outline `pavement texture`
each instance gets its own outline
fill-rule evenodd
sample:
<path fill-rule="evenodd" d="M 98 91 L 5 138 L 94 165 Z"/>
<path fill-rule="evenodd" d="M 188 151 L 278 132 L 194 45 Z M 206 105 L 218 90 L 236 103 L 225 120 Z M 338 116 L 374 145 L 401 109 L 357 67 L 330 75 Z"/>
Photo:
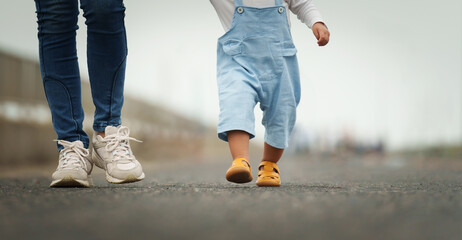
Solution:
<path fill-rule="evenodd" d="M 103 172 L 98 169 L 94 170 L 93 177 L 95 186 L 91 188 L 48 189 L 52 168 L 40 171 L 14 172 L 2 170 L 0 181 L 0 239 L 228 239 L 462 239 L 462 160 L 440 159 L 427 159 L 415 157 L 358 158 L 353 157 L 348 159 L 287 157 L 279 163 L 282 176 L 282 186 L 278 188 L 258 188 L 254 182 L 241 185 L 226 182 L 224 175 L 230 162 L 220 159 L 210 162 L 180 162 L 156 164 L 145 164 L 146 179 L 138 183 L 122 185 L 111 185 L 105 181 Z M 252 161 L 255 179 L 258 161 Z"/>

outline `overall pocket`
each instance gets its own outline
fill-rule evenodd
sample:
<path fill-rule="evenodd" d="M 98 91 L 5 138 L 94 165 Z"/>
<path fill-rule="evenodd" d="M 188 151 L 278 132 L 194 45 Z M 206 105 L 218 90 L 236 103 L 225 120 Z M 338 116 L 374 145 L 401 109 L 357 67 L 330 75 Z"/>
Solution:
<path fill-rule="evenodd" d="M 281 54 L 284 58 L 285 57 L 295 56 L 297 52 L 297 50 L 293 42 L 284 42 L 282 45 Z"/>
<path fill-rule="evenodd" d="M 242 65 L 246 69 L 250 72 L 261 82 L 271 81 L 278 78 L 282 72 L 282 66 L 283 64 L 282 59 L 278 53 L 278 40 L 270 36 L 259 35 L 257 36 L 249 36 L 243 39 L 241 45 L 241 49 L 242 53 L 237 57 L 235 57 L 236 61 Z"/>
<path fill-rule="evenodd" d="M 222 44 L 223 47 L 223 51 L 228 55 L 233 56 L 242 53 L 242 41 L 240 40 L 233 39 L 229 39 Z"/>

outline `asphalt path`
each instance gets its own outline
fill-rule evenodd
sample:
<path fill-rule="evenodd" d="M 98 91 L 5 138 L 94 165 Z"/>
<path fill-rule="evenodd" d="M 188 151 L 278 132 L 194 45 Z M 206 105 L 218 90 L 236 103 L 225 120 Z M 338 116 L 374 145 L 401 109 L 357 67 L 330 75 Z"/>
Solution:
<path fill-rule="evenodd" d="M 49 167 L 36 171 L 7 171 L 4 167 L 0 172 L 0 239 L 221 239 L 462 239 L 462 160 L 394 156 L 383 158 L 350 157 L 346 159 L 328 158 L 284 158 L 280 164 L 282 186 L 278 188 L 258 188 L 254 182 L 241 185 L 226 182 L 224 175 L 229 163 L 225 160 L 168 162 L 153 164 L 145 164 L 146 179 L 139 183 L 120 185 L 106 183 L 102 170 L 94 170 L 93 177 L 95 186 L 91 188 L 68 188 L 54 189 L 48 188 L 50 174 L 53 169 Z M 252 161 L 254 176 L 258 161 Z"/>

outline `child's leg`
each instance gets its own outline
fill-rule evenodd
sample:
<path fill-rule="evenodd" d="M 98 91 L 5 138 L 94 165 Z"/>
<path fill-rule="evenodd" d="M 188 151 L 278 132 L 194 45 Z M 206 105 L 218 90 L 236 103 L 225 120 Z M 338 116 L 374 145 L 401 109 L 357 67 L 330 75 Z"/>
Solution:
<path fill-rule="evenodd" d="M 228 131 L 227 134 L 228 138 L 228 142 L 231 154 L 233 158 L 233 160 L 239 158 L 244 158 L 248 160 L 249 158 L 249 135 L 247 132 L 243 131 L 236 130 L 234 131 Z"/>
<path fill-rule="evenodd" d="M 277 163 L 280 159 L 284 151 L 284 149 L 277 148 L 273 147 L 265 142 L 264 145 L 264 150 L 263 154 L 262 161 L 267 161 Z"/>
<path fill-rule="evenodd" d="M 233 160 L 232 166 L 228 170 L 226 174 L 226 179 L 231 182 L 238 183 L 246 183 L 252 181 L 252 177 L 250 165 L 249 160 L 249 133 L 243 131 L 235 130 L 227 132 L 229 146 Z"/>
<path fill-rule="evenodd" d="M 280 186 L 280 182 L 279 169 L 276 164 L 280 159 L 284 151 L 284 149 L 274 147 L 265 142 L 264 145 L 264 151 L 261 163 L 260 162 L 258 177 L 257 181 L 257 185 L 263 187 L 267 186 L 270 187 L 275 187 Z"/>

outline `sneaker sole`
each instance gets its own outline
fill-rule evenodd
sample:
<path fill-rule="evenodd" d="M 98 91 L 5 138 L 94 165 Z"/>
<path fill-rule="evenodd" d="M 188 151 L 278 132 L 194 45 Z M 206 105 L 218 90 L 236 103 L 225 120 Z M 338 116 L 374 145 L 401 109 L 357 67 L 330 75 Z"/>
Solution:
<path fill-rule="evenodd" d="M 119 179 L 111 176 L 106 172 L 106 180 L 111 183 L 118 184 L 131 183 L 140 181 L 144 179 L 145 177 L 144 171 L 139 177 L 134 176 L 133 174 L 129 174 L 128 176 L 123 179 Z"/>
<path fill-rule="evenodd" d="M 50 187 L 55 188 L 77 187 L 85 187 L 87 188 L 92 186 L 93 185 L 92 180 L 90 177 L 86 180 L 84 180 L 76 179 L 71 176 L 67 176 L 61 179 L 53 180 L 50 185 Z"/>

